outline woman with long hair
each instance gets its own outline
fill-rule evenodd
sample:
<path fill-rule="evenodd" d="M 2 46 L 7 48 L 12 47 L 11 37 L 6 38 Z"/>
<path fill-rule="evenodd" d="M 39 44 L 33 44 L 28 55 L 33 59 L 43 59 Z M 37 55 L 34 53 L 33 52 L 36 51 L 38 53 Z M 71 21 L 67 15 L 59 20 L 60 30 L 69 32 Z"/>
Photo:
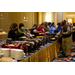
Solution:
<path fill-rule="evenodd" d="M 34 24 L 31 30 L 31 34 L 36 35 L 34 37 L 38 36 L 40 32 L 41 33 L 43 31 L 38 31 L 37 28 L 38 28 L 38 24 L 36 24 L 38 23 Z"/>
<path fill-rule="evenodd" d="M 23 33 L 18 34 L 16 33 L 18 29 L 18 25 L 16 23 L 12 23 L 10 26 L 8 34 L 8 38 L 12 38 L 10 39 L 15 40 L 19 38 L 19 37 L 26 36 L 26 35 L 27 34 Z"/>

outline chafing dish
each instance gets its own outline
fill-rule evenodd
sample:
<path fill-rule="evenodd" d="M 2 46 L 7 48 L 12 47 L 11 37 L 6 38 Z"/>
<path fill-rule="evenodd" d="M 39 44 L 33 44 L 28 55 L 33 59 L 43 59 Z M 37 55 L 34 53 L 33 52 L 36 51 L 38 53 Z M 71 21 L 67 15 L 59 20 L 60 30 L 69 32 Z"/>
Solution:
<path fill-rule="evenodd" d="M 35 39 L 31 39 L 26 41 L 34 42 L 34 50 L 38 49 L 38 45 L 39 41 Z"/>
<path fill-rule="evenodd" d="M 35 43 L 31 41 L 12 41 L 12 43 L 17 43 L 17 44 L 21 43 L 24 44 L 25 43 L 26 44 L 26 48 L 30 54 L 34 49 L 34 47 Z"/>

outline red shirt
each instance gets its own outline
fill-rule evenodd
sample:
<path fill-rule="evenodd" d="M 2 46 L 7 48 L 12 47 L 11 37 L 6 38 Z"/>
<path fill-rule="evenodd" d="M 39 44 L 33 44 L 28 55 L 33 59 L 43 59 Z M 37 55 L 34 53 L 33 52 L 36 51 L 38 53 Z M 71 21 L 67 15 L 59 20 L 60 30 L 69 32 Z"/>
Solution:
<path fill-rule="evenodd" d="M 39 25 L 38 30 L 43 32 L 44 33 L 45 33 L 44 28 L 40 26 Z"/>

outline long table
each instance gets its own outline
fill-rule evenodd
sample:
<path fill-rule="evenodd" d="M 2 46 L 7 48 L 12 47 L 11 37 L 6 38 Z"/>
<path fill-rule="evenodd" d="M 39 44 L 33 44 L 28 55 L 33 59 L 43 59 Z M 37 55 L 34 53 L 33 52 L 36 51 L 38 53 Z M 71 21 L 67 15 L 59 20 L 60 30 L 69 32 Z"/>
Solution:
<path fill-rule="evenodd" d="M 58 40 L 55 41 L 51 43 L 46 44 L 44 47 L 42 47 L 39 49 L 35 51 L 30 55 L 29 55 L 19 62 L 52 62 L 53 59 L 57 58 L 58 53 L 59 55 L 60 48 L 60 44 Z"/>

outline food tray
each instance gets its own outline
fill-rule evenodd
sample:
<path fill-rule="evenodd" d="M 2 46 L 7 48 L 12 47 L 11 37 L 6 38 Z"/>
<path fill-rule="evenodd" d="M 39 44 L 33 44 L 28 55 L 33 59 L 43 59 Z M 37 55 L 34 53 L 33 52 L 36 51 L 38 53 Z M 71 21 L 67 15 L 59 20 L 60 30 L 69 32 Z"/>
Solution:
<path fill-rule="evenodd" d="M 7 35 L 9 33 L 0 33 L 0 36 Z"/>

